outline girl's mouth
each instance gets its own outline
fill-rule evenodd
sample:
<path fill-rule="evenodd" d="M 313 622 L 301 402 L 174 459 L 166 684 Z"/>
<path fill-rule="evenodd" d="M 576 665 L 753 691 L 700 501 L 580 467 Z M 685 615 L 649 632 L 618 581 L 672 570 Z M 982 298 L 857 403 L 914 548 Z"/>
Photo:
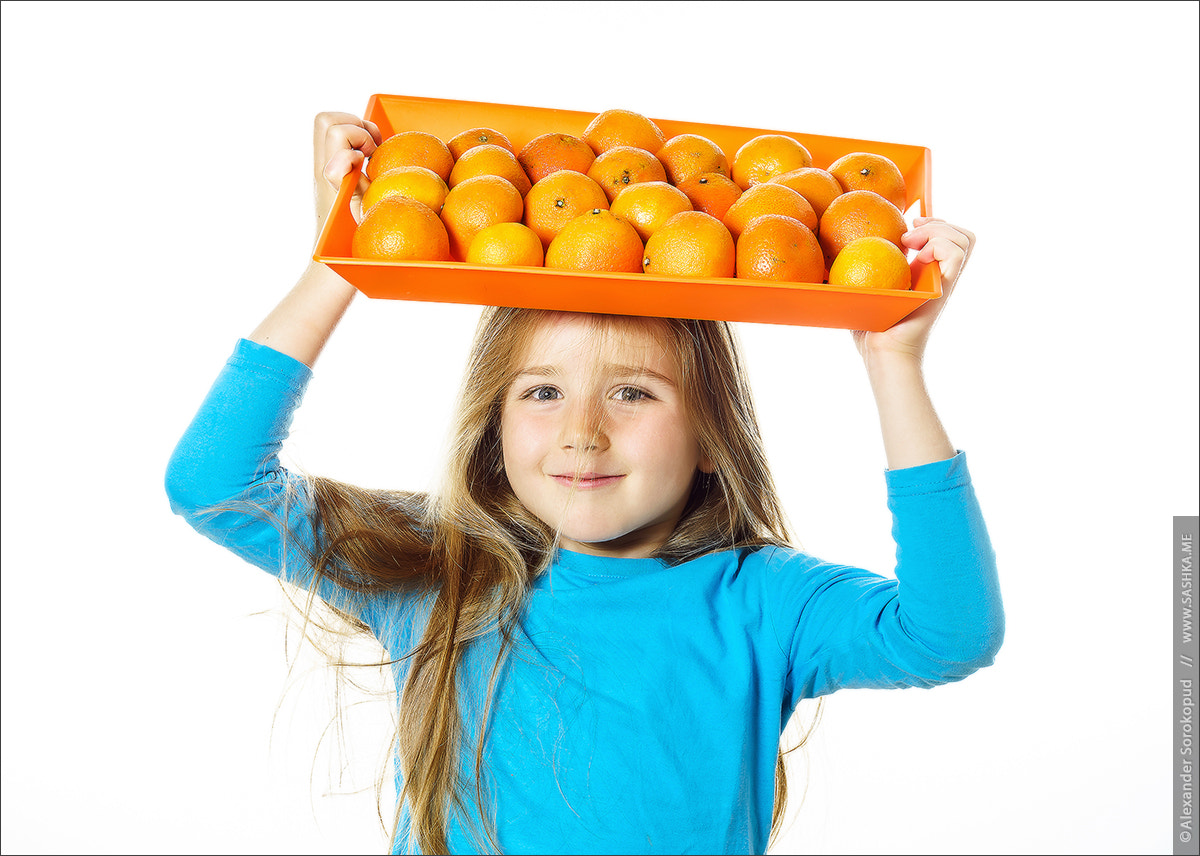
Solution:
<path fill-rule="evenodd" d="M 596 489 L 614 484 L 624 477 L 623 475 L 609 475 L 591 472 L 576 474 L 572 473 L 551 476 L 555 481 L 565 486 L 580 489 Z"/>

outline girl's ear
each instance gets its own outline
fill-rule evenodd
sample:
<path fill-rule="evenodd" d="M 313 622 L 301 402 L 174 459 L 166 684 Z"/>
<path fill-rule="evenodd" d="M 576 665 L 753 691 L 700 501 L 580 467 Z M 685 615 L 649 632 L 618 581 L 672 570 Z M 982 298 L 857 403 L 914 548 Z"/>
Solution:
<path fill-rule="evenodd" d="M 702 473 L 711 474 L 715 472 L 715 466 L 710 457 L 706 454 L 702 454 L 698 464 L 698 468 Z"/>

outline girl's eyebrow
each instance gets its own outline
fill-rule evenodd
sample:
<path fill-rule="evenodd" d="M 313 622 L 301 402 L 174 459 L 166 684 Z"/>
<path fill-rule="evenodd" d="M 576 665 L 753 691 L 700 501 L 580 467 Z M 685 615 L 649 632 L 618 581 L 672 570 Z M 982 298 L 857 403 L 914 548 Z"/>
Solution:
<path fill-rule="evenodd" d="M 610 376 L 623 379 L 648 378 L 673 388 L 677 385 L 671 378 L 643 365 L 632 365 L 607 363 L 600 366 L 601 370 Z M 551 365 L 524 366 L 516 372 L 515 378 L 530 376 L 541 377 L 552 377 L 562 374 L 558 367 Z"/>
<path fill-rule="evenodd" d="M 532 366 L 523 367 L 516 372 L 514 377 L 521 377 L 529 375 L 547 377 L 559 374 L 559 370 L 556 367 L 548 365 Z"/>
<path fill-rule="evenodd" d="M 603 368 L 614 376 L 627 379 L 638 378 L 649 378 L 674 388 L 676 384 L 671 378 L 643 365 L 632 365 L 606 364 Z"/>

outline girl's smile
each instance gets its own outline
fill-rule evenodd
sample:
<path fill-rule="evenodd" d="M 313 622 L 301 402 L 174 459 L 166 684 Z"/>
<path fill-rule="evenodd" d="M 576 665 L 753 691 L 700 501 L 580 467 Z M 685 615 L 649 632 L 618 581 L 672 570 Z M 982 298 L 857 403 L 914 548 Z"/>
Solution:
<path fill-rule="evenodd" d="M 595 473 L 583 473 L 576 475 L 568 473 L 553 476 L 554 479 L 565 486 L 585 490 L 596 489 L 616 484 L 624 476 L 620 475 L 606 475 Z"/>
<path fill-rule="evenodd" d="M 601 327 L 594 319 L 566 314 L 553 317 L 536 330 L 504 398 L 500 427 L 504 464 L 510 486 L 523 505 L 559 534 L 563 547 L 578 552 L 627 557 L 648 557 L 670 537 L 686 506 L 697 470 L 706 468 L 680 392 L 676 359 L 666 351 L 652 321 L 628 321 Z"/>

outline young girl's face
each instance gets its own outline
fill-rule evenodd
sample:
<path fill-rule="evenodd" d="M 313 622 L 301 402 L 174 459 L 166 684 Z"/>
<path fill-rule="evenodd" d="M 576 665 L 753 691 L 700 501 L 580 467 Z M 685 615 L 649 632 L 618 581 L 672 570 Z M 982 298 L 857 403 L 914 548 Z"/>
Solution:
<path fill-rule="evenodd" d="M 519 500 L 533 514 L 560 533 L 563 548 L 579 552 L 618 557 L 648 557 L 667 540 L 683 513 L 697 469 L 710 470 L 687 418 L 675 358 L 666 351 L 651 319 L 614 325 L 605 334 L 585 316 L 562 315 L 550 317 L 537 328 L 502 403 L 501 436 L 504 465 L 510 485 Z"/>

